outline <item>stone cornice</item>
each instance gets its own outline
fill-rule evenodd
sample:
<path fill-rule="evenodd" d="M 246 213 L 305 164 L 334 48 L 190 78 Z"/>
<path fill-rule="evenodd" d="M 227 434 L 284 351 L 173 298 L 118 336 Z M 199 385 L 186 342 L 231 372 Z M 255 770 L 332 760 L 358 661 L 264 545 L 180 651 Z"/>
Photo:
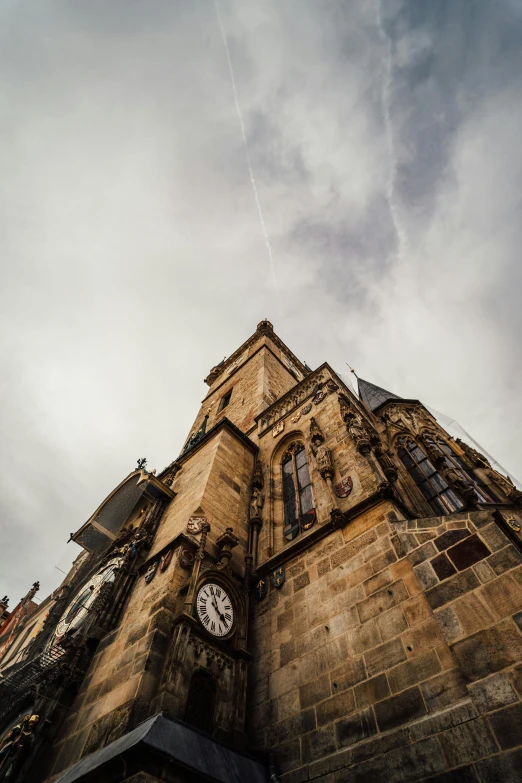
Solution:
<path fill-rule="evenodd" d="M 234 376 L 238 372 L 245 366 L 247 362 L 253 359 L 257 354 L 263 350 L 267 350 L 282 367 L 294 377 L 294 374 L 290 368 L 274 352 L 269 344 L 263 343 L 240 364 L 228 375 L 222 379 L 220 383 L 210 389 L 201 403 L 202 405 L 221 388 L 227 384 Z M 296 379 L 296 385 L 302 382 Z M 295 385 L 291 388 L 294 389 Z"/>
<path fill-rule="evenodd" d="M 325 362 L 266 409 L 254 418 L 258 425 L 260 437 L 270 431 L 271 427 L 303 404 L 314 392 L 319 384 L 323 385 L 329 377 L 336 381 L 345 393 L 347 392 L 353 399 L 354 403 L 359 406 L 360 402 L 349 387 L 342 381 L 329 364 Z"/>
<path fill-rule="evenodd" d="M 226 417 L 221 419 L 212 427 L 204 435 L 195 445 L 183 454 L 178 457 L 176 461 L 179 465 L 183 465 L 186 461 L 198 451 L 222 429 L 226 429 L 256 455 L 259 447 L 252 441 L 235 425 Z"/>
<path fill-rule="evenodd" d="M 342 514 L 340 521 L 330 518 L 321 524 L 317 524 L 307 533 L 299 536 L 276 553 L 259 565 L 254 574 L 260 576 L 266 575 L 287 561 L 294 558 L 303 551 L 309 549 L 312 545 L 337 529 L 341 529 L 365 512 L 382 503 L 393 504 L 401 511 L 406 518 L 410 516 L 399 498 L 394 494 L 384 498 L 381 493 L 376 491 Z"/>

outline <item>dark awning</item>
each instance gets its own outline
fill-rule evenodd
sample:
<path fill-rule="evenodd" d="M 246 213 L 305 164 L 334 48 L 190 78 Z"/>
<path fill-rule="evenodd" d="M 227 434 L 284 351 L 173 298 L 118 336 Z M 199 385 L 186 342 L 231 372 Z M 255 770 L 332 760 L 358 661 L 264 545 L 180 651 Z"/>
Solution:
<path fill-rule="evenodd" d="M 127 734 L 105 747 L 91 754 L 68 769 L 54 783 L 72 783 L 76 781 L 93 781 L 103 779 L 103 768 L 117 758 L 132 756 L 134 763 L 121 765 L 121 780 L 125 780 L 131 770 L 135 772 L 136 759 L 139 759 L 140 771 L 147 771 L 147 759 L 159 756 L 167 757 L 181 769 L 189 770 L 196 775 L 200 775 L 202 780 L 225 783 L 268 783 L 269 775 L 267 767 L 255 759 L 215 740 L 209 736 L 173 718 L 167 718 L 160 714 L 149 719 Z"/>

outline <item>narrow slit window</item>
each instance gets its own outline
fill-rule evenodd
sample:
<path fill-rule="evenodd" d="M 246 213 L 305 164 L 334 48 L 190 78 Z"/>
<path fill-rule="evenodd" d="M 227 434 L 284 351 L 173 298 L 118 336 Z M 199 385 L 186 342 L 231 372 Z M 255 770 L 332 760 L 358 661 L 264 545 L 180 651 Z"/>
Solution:
<path fill-rule="evenodd" d="M 229 405 L 231 399 L 232 393 L 232 389 L 230 389 L 221 399 L 219 407 L 219 411 L 221 411 L 226 407 Z"/>

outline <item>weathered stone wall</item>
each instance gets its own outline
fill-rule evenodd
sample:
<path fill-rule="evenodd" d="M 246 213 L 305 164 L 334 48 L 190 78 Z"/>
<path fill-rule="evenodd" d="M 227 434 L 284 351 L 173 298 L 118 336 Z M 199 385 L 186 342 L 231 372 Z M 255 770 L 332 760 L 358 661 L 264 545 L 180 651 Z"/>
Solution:
<path fill-rule="evenodd" d="M 251 438 L 259 445 L 259 457 L 270 479 L 270 489 L 264 514 L 265 521 L 259 538 L 259 562 L 263 563 L 267 558 L 281 550 L 287 543 L 283 536 L 284 516 L 283 512 L 281 459 L 288 445 L 295 440 L 301 440 L 305 446 L 310 474 L 312 481 L 315 506 L 319 525 L 327 520 L 334 505 L 330 489 L 319 473 L 309 439 L 310 421 L 313 416 L 325 436 L 325 444 L 330 451 L 334 470 L 333 485 L 348 476 L 353 480 L 353 489 L 347 498 L 336 497 L 335 502 L 343 512 L 355 506 L 377 490 L 379 484 L 384 478 L 369 459 L 358 452 L 341 418 L 337 393 L 329 392 L 320 402 L 312 403 L 314 389 L 296 411 L 291 411 L 284 419 L 285 429 L 274 439 L 271 429 Z M 309 403 L 312 407 L 307 413 L 297 416 Z"/>
<path fill-rule="evenodd" d="M 287 783 L 318 779 L 325 783 L 420 780 L 441 774 L 433 780 L 519 780 L 522 751 L 522 612 L 522 558 L 487 512 L 405 522 L 390 522 L 388 505 L 382 504 L 286 564 L 287 581 L 280 591 L 273 588 L 267 598 L 254 606 L 253 631 L 254 660 L 250 674 L 250 732 L 256 748 L 275 750 Z"/>
<path fill-rule="evenodd" d="M 212 408 L 208 419 L 207 430 L 225 416 L 244 432 L 251 430 L 255 425 L 254 418 L 296 384 L 296 379 L 281 359 L 282 351 L 268 337 L 260 336 L 244 352 L 244 359 L 240 365 L 229 373 L 226 368 L 212 386 L 202 405 L 191 431 L 195 431 L 199 428 L 208 409 Z M 232 389 L 230 401 L 226 408 L 220 410 L 220 400 Z"/>
<path fill-rule="evenodd" d="M 149 557 L 153 557 L 160 552 L 179 534 L 185 532 L 188 520 L 194 514 L 205 514 L 211 526 L 208 542 L 211 548 L 217 538 L 231 525 L 239 539 L 239 546 L 234 550 L 232 564 L 240 573 L 243 568 L 243 558 L 246 550 L 248 535 L 248 522 L 249 492 L 254 463 L 254 452 L 227 429 L 223 428 L 197 450 L 184 462 L 181 470 L 176 476 L 173 488 L 177 495 L 164 514 Z"/>
<path fill-rule="evenodd" d="M 151 584 L 146 584 L 143 578 L 138 579 L 119 627 L 103 639 L 99 646 L 76 699 L 71 706 L 70 715 L 63 724 L 59 738 L 47 760 L 50 772 L 56 774 L 84 756 L 116 739 L 140 721 L 152 714 L 154 698 L 169 647 L 172 628 L 172 619 L 181 606 L 179 591 L 187 579 L 187 573 L 174 561 L 165 572 L 158 572 Z"/>

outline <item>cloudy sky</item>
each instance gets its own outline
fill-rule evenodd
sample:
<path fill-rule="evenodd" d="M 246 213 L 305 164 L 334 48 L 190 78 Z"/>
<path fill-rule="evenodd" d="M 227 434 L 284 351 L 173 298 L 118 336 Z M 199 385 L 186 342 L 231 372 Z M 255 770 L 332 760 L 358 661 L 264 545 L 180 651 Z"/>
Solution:
<path fill-rule="evenodd" d="M 42 598 L 57 585 L 71 556 L 64 543 L 143 454 L 159 470 L 178 453 L 207 388 L 201 383 L 211 366 L 240 345 L 266 316 L 293 351 L 313 368 L 325 360 L 344 373 L 348 361 L 363 377 L 404 396 L 417 398 L 455 418 L 512 473 L 522 477 L 521 362 L 522 1 L 513 0 L 218 0 L 249 148 L 246 154 L 215 3 L 205 0 L 0 0 L 0 257 L 2 265 L 1 383 L 0 594 L 9 593 L 12 605 L 40 578 Z M 272 252 L 272 269 L 248 171 L 249 158 Z"/>

